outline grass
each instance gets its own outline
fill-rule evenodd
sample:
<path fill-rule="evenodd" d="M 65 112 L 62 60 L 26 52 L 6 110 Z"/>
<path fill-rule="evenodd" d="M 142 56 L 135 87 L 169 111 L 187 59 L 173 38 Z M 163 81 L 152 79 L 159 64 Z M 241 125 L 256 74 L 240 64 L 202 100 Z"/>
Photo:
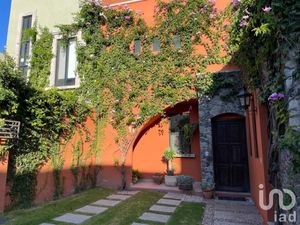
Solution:
<path fill-rule="evenodd" d="M 44 222 L 49 221 L 53 218 L 81 207 L 105 197 L 112 193 L 113 191 L 109 189 L 95 188 L 69 197 L 48 203 L 35 207 L 29 209 L 25 209 L 15 210 L 10 212 L 4 213 L 6 214 L 2 215 L 10 220 L 5 224 L 14 225 L 37 225 Z"/>
<path fill-rule="evenodd" d="M 17 210 L 6 213 L 4 216 L 9 218 L 11 220 L 6 224 L 15 225 L 36 225 L 47 222 L 59 225 L 67 224 L 65 223 L 60 223 L 51 221 L 53 218 L 74 210 L 88 204 L 104 198 L 113 192 L 112 190 L 100 188 L 96 188 L 79 194 L 74 196 L 53 202 L 41 205 L 41 206 L 25 210 Z M 93 217 L 81 225 L 129 225 L 135 222 L 146 223 L 138 219 L 140 215 L 148 211 L 150 207 L 158 201 L 164 194 L 157 192 L 140 192 L 127 200 L 114 207 L 112 207 L 103 213 Z M 184 202 L 179 205 L 167 225 L 201 225 L 201 223 L 204 211 L 204 204 L 200 203 L 192 203 Z M 161 223 L 149 222 L 147 220 L 147 224 L 152 225 L 161 225 Z"/>

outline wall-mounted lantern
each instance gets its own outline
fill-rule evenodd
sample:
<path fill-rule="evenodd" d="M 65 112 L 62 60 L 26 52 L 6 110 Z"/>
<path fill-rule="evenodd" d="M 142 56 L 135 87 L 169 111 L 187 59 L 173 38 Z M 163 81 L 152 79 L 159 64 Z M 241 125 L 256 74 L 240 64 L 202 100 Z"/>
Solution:
<path fill-rule="evenodd" d="M 250 105 L 250 101 L 251 93 L 250 93 L 245 89 L 247 88 L 243 88 L 239 93 L 237 96 L 239 98 L 241 106 L 247 110 Z"/>

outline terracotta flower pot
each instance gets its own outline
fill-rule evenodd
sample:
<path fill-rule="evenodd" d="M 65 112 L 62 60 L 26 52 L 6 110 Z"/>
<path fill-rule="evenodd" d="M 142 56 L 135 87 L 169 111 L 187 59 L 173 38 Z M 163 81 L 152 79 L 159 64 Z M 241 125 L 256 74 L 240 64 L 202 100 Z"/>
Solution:
<path fill-rule="evenodd" d="M 162 174 L 156 173 L 158 174 L 154 174 L 152 178 L 153 178 L 154 183 L 159 184 L 161 184 L 163 182 L 163 178 L 164 178 L 163 174 Z"/>
<path fill-rule="evenodd" d="M 203 196 L 205 199 L 212 199 L 214 194 L 214 191 L 212 190 L 202 190 Z"/>

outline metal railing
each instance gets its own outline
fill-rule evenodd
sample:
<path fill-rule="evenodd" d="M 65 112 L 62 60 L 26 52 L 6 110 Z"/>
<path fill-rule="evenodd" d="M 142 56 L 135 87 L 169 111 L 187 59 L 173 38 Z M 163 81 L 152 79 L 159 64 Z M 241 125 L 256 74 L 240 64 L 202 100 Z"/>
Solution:
<path fill-rule="evenodd" d="M 4 125 L 1 125 L 0 128 L 0 139 L 9 139 L 18 138 L 19 136 L 20 128 L 20 124 L 22 124 L 18 121 L 8 120 L 4 120 Z"/>

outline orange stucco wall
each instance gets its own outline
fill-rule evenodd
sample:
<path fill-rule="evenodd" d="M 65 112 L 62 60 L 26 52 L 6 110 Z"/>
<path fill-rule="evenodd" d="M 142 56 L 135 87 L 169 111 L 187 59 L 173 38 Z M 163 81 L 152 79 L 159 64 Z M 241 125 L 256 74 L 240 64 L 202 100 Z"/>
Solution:
<path fill-rule="evenodd" d="M 133 151 L 133 161 L 132 165 L 133 169 L 138 170 L 142 174 L 143 178 L 147 179 L 151 179 L 154 173 L 165 173 L 167 168 L 167 164 L 163 159 L 163 153 L 169 146 L 169 125 L 168 120 L 159 120 L 149 129 L 147 131 L 140 139 L 135 147 Z M 191 153 L 195 154 L 195 158 L 177 158 L 172 161 L 175 165 L 175 173 L 178 174 L 193 176 L 196 181 L 200 181 L 200 157 L 199 134 L 199 130 L 196 131 L 192 140 L 192 144 Z M 192 123 L 198 123 L 198 110 L 197 105 L 193 105 L 190 111 L 190 119 Z M 184 108 L 177 108 L 178 112 L 184 112 Z"/>
<path fill-rule="evenodd" d="M 6 191 L 6 181 L 7 177 L 8 161 L 8 153 L 7 153 L 0 157 L 0 213 L 2 213 L 3 212 L 5 207 Z"/>
<path fill-rule="evenodd" d="M 267 156 L 268 148 L 268 132 L 267 128 L 268 124 L 268 114 L 266 106 L 258 101 L 255 93 L 253 93 L 252 102 L 247 113 L 247 126 L 248 152 L 250 180 L 251 190 L 252 197 L 263 218 L 265 222 L 272 221 L 273 215 L 273 210 L 266 211 L 262 210 L 259 206 L 259 185 L 263 184 L 265 188 L 264 191 L 264 200 L 266 204 L 268 201 L 268 194 L 271 187 L 268 181 L 268 154 Z M 256 135 L 255 133 L 254 118 L 256 125 Z M 257 141 L 257 151 L 256 147 L 255 138 Z"/>

